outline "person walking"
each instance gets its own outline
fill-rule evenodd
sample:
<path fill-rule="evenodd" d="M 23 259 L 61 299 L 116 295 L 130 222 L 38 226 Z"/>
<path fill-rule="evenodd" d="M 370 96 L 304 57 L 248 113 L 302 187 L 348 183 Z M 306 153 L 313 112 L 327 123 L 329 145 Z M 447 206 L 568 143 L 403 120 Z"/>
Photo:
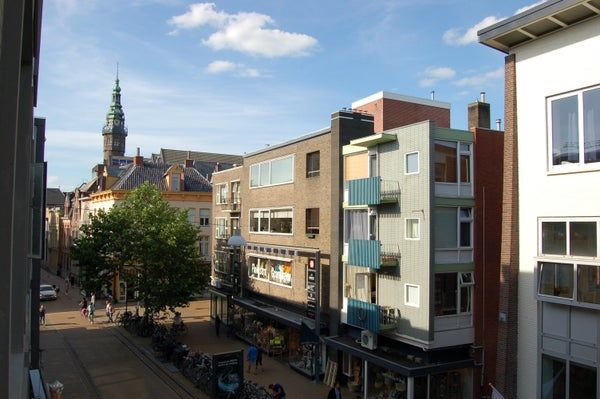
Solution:
<path fill-rule="evenodd" d="M 108 299 L 106 302 L 106 315 L 108 319 L 107 323 L 114 323 L 113 318 L 113 308 L 112 304 Z"/>
<path fill-rule="evenodd" d="M 340 382 L 337 380 L 336 380 L 334 385 L 330 390 L 328 394 L 328 399 L 342 399 L 341 389 L 340 388 Z"/>
<path fill-rule="evenodd" d="M 90 303 L 95 305 L 95 293 L 92 293 L 91 296 Z"/>
<path fill-rule="evenodd" d="M 88 305 L 87 300 L 84 296 L 79 304 L 80 306 L 80 312 L 82 317 L 86 317 L 87 315 L 87 311 Z"/>
<path fill-rule="evenodd" d="M 286 398 L 286 394 L 284 388 L 278 383 L 274 383 L 276 384 L 270 384 L 269 387 L 270 391 L 271 389 L 272 394 L 271 394 L 273 399 L 284 399 Z"/>
<path fill-rule="evenodd" d="M 215 320 L 215 326 L 216 336 L 218 337 L 219 335 L 221 323 L 221 319 L 220 319 L 219 315 L 216 315 Z"/>
<path fill-rule="evenodd" d="M 91 302 L 91 300 L 88 306 L 88 318 L 91 324 L 95 323 L 94 322 L 94 317 L 95 307 L 94 302 Z"/>
<path fill-rule="evenodd" d="M 44 305 L 42 304 L 39 309 L 39 320 L 40 324 L 45 325 L 46 321 L 45 317 L 46 315 L 46 311 Z"/>
<path fill-rule="evenodd" d="M 258 371 L 258 367 L 260 366 L 261 370 L 261 372 L 264 371 L 263 364 L 263 353 L 261 348 L 259 347 L 257 347 L 257 355 L 256 360 L 255 373 L 259 372 Z"/>
<path fill-rule="evenodd" d="M 68 278 L 65 278 L 65 294 L 68 295 L 69 293 L 70 286 L 70 282 Z"/>
<path fill-rule="evenodd" d="M 250 373 L 252 368 L 252 365 L 255 365 L 255 375 L 256 373 L 256 365 L 258 353 L 258 349 L 255 345 L 251 345 L 248 350 L 247 358 L 248 362 L 248 373 Z"/>

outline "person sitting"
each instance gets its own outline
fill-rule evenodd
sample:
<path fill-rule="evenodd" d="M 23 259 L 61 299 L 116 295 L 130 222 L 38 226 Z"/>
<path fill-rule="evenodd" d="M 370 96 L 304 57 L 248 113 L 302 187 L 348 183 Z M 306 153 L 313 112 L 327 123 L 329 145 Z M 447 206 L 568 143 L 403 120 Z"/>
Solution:
<path fill-rule="evenodd" d="M 272 398 L 275 399 L 284 399 L 286 398 L 286 394 L 284 389 L 283 388 L 279 383 L 274 383 L 276 384 L 271 384 L 270 383 L 269 388 L 272 392 Z"/>

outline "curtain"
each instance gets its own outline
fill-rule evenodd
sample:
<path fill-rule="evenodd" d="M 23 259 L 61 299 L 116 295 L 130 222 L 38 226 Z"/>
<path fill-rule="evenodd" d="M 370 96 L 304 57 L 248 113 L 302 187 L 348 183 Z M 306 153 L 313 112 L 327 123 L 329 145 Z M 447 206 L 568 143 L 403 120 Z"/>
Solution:
<path fill-rule="evenodd" d="M 346 210 L 346 220 L 344 226 L 344 242 L 348 243 L 350 239 L 356 239 L 367 240 L 369 239 L 368 228 L 368 215 L 366 210 Z"/>

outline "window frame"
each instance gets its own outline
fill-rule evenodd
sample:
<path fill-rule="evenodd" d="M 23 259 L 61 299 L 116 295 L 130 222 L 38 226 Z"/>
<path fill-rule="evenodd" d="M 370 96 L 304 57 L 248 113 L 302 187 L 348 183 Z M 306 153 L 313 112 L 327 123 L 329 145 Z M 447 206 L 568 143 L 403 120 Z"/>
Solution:
<path fill-rule="evenodd" d="M 474 206 L 437 206 L 434 208 L 451 208 L 456 210 L 456 230 L 457 236 L 456 247 L 439 247 L 435 246 L 434 250 L 474 250 Z M 461 223 L 466 222 L 470 223 L 470 246 L 461 246 Z M 470 217 L 464 219 L 461 215 L 461 209 L 470 209 L 471 213 Z M 434 228 L 436 223 L 434 220 Z"/>
<path fill-rule="evenodd" d="M 320 208 L 306 208 L 305 213 L 305 233 L 308 235 L 319 235 L 320 229 Z M 317 225 L 315 226 L 309 226 L 309 212 L 311 212 L 311 217 L 313 212 L 316 210 L 317 214 Z M 315 231 L 316 228 L 316 233 Z"/>
<path fill-rule="evenodd" d="M 248 278 L 260 281 L 289 289 L 293 289 L 295 271 L 294 273 L 294 260 L 290 258 L 286 258 L 252 253 L 248 254 L 247 265 L 248 265 L 247 269 Z M 272 262 L 276 262 L 289 263 L 291 268 L 290 279 L 290 285 L 286 284 L 277 282 L 272 280 L 271 272 L 273 268 Z M 260 277 L 260 275 L 255 276 L 252 272 L 252 264 L 250 258 L 260 259 L 266 262 L 270 262 L 266 266 L 266 278 Z"/>
<path fill-rule="evenodd" d="M 543 217 L 538 219 L 538 242 L 537 249 L 538 257 L 550 260 L 565 260 L 582 259 L 586 261 L 600 259 L 600 217 L 584 217 L 562 218 L 549 218 Z M 596 224 L 596 256 L 574 255 L 571 254 L 571 234 L 570 223 L 581 223 L 592 222 Z M 565 223 L 565 239 L 566 243 L 565 254 L 547 254 L 542 252 L 543 248 L 543 223 L 559 223 Z"/>
<path fill-rule="evenodd" d="M 306 154 L 306 178 L 310 178 L 319 177 L 320 175 L 320 150 L 316 151 L 310 152 Z M 310 168 L 311 164 L 309 161 L 310 155 L 314 156 L 316 154 L 318 157 L 319 168 L 315 170 L 309 170 L 309 166 Z"/>
<path fill-rule="evenodd" d="M 420 285 L 408 283 L 404 283 L 404 305 L 412 307 L 419 308 L 420 306 Z M 410 302 L 408 292 L 409 287 L 410 288 L 416 288 L 417 290 L 417 301 L 416 303 Z"/>
<path fill-rule="evenodd" d="M 226 182 L 224 183 L 215 184 L 215 204 L 219 205 L 223 205 L 228 203 L 228 183 Z M 224 187 L 225 188 L 224 193 L 225 194 L 221 193 L 221 189 Z"/>
<path fill-rule="evenodd" d="M 214 218 L 215 222 L 215 237 L 218 238 L 226 238 L 226 237 L 228 233 L 228 218 L 224 217 L 216 217 Z M 225 231 L 224 235 L 220 235 L 218 232 L 221 225 L 218 221 L 221 221 L 219 220 L 223 220 L 225 221 L 224 226 L 224 231 Z"/>
<path fill-rule="evenodd" d="M 419 174 L 420 172 L 420 152 L 418 151 L 414 151 L 412 152 L 408 152 L 404 154 L 404 174 L 406 175 L 410 175 Z M 417 157 L 417 167 L 416 171 L 410 172 L 408 170 L 408 156 L 410 155 L 416 155 Z"/>
<path fill-rule="evenodd" d="M 295 179 L 295 154 L 289 154 L 282 156 L 259 162 L 254 163 L 249 166 L 249 187 L 251 190 L 260 188 L 276 186 L 294 183 Z M 272 176 L 272 169 L 271 164 L 275 161 L 281 160 L 287 158 L 292 158 L 291 176 L 291 180 L 279 183 L 271 184 Z M 269 166 L 269 184 L 261 184 L 261 175 L 260 173 L 261 167 L 266 164 L 270 165 Z M 258 185 L 252 185 L 252 172 L 255 167 L 259 169 L 258 178 Z"/>
<path fill-rule="evenodd" d="M 249 234 L 277 235 L 290 236 L 294 235 L 294 207 L 290 206 L 282 206 L 284 207 L 260 208 L 252 208 L 248 210 L 248 221 L 249 219 L 248 230 Z M 291 232 L 287 233 L 271 232 L 271 228 L 270 224 L 271 218 L 271 210 L 290 210 L 292 214 L 291 228 Z M 263 219 L 261 216 L 263 212 L 267 212 L 269 216 L 268 228 L 267 231 L 260 231 L 261 221 Z M 251 231 L 251 216 L 252 212 L 258 212 L 258 227 L 259 231 Z"/>
<path fill-rule="evenodd" d="M 443 317 L 454 317 L 468 315 L 473 315 L 474 311 L 473 307 L 474 301 L 475 271 L 450 271 L 448 272 L 443 272 L 435 273 L 434 278 L 434 317 L 438 318 Z M 440 274 L 456 274 L 456 284 L 455 295 L 456 313 L 452 314 L 436 315 L 436 300 L 435 295 L 436 291 L 435 282 L 435 275 Z M 461 294 L 463 288 L 468 289 L 469 305 L 467 311 L 461 311 L 462 307 L 462 299 Z M 471 276 L 468 282 L 463 281 L 463 274 L 467 274 Z"/>
<path fill-rule="evenodd" d="M 227 195 L 231 195 L 232 204 L 240 204 L 241 202 L 241 181 L 242 180 L 238 179 L 237 180 L 233 180 L 229 182 L 230 188 L 230 194 Z M 237 191 L 233 189 L 237 187 Z"/>
<path fill-rule="evenodd" d="M 199 226 L 203 227 L 207 227 L 210 226 L 211 209 L 209 208 L 199 208 L 198 213 L 199 211 Z M 204 210 L 208 212 L 208 216 L 202 216 L 202 211 Z"/>
<path fill-rule="evenodd" d="M 598 278 L 600 279 L 600 263 L 585 261 L 580 262 L 575 260 L 562 260 L 562 261 L 545 257 L 538 257 L 534 259 L 536 263 L 534 267 L 535 273 L 535 290 L 534 294 L 537 299 L 542 301 L 565 304 L 593 309 L 600 309 L 600 303 L 588 302 L 579 299 L 581 275 L 583 272 L 583 267 L 595 267 L 598 271 Z M 542 271 L 541 264 L 544 263 L 554 263 L 571 265 L 573 274 L 572 278 L 573 284 L 571 297 L 564 297 L 541 293 L 540 291 L 542 280 Z M 599 280 L 597 285 L 600 286 L 600 282 Z"/>
<path fill-rule="evenodd" d="M 595 171 L 600 170 L 600 162 L 585 163 L 585 137 L 583 93 L 589 91 L 600 89 L 600 85 L 594 85 L 585 87 L 551 96 L 546 97 L 546 118 L 547 164 L 547 175 L 587 171 Z M 574 96 L 577 96 L 578 136 L 578 149 L 579 161 L 576 163 L 572 163 L 553 165 L 553 144 L 552 103 L 554 101 L 566 98 Z"/>
<path fill-rule="evenodd" d="M 421 234 L 420 222 L 420 218 L 416 217 L 418 218 L 405 218 L 404 229 L 404 236 L 405 240 L 417 241 L 420 240 Z M 409 237 L 408 234 L 409 231 L 408 224 L 409 221 L 413 221 L 416 220 L 417 222 L 417 236 L 415 237 Z"/>

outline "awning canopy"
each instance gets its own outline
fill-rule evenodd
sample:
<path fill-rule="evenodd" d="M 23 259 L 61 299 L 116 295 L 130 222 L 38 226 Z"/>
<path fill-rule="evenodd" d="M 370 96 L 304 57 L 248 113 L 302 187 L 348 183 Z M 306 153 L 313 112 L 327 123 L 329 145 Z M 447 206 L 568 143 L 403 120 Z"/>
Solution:
<path fill-rule="evenodd" d="M 252 299 L 233 297 L 234 303 L 244 308 L 272 319 L 291 327 L 299 329 L 303 323 L 305 324 L 314 330 L 315 326 L 315 321 L 304 316 L 294 312 L 276 307 L 272 305 Z"/>

